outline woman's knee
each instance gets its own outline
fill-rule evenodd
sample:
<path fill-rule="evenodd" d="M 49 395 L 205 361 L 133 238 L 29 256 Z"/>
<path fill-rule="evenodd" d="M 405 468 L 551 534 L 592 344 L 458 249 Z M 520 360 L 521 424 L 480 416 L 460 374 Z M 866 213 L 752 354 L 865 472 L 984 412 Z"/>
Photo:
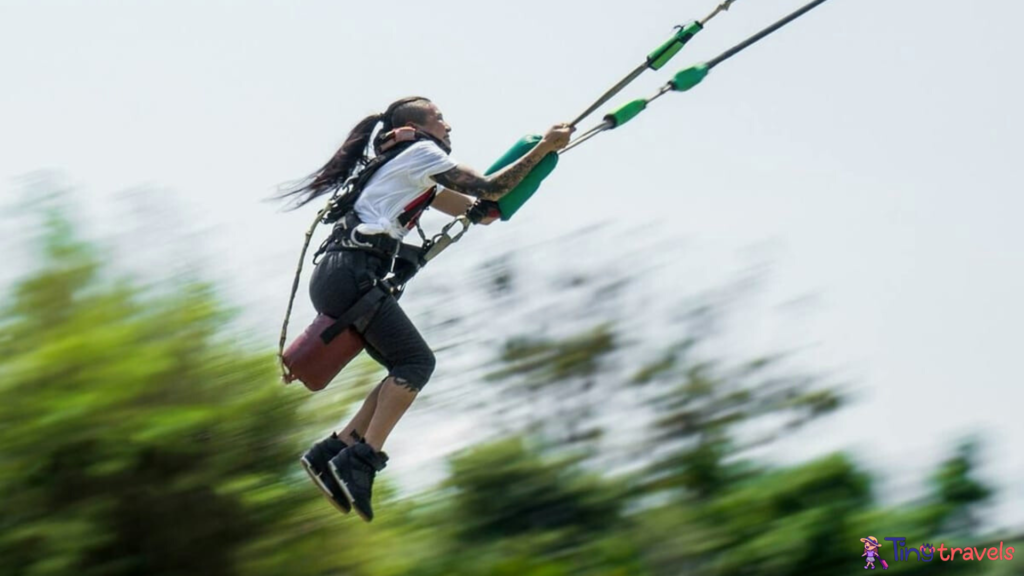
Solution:
<path fill-rule="evenodd" d="M 400 384 L 419 391 L 423 388 L 430 379 L 436 367 L 436 357 L 430 349 L 426 349 L 404 359 L 393 368 L 390 375 Z"/>

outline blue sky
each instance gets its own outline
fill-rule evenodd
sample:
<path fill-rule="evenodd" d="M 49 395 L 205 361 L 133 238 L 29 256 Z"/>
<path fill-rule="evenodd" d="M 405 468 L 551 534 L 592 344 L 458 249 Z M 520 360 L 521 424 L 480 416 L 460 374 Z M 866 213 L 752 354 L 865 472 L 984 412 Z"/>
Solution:
<path fill-rule="evenodd" d="M 864 395 L 861 403 L 785 454 L 794 459 L 871 440 L 874 465 L 886 471 L 924 472 L 962 432 L 981 431 L 989 443 L 985 472 L 1005 488 L 996 519 L 1024 525 L 1022 385 L 1019 351 L 1024 322 L 1023 194 L 1024 82 L 1020 76 L 1022 3 L 1005 0 L 981 3 L 915 0 L 833 0 L 717 70 L 692 93 L 666 95 L 635 121 L 568 154 L 545 188 L 512 222 L 480 234 L 482 247 L 550 236 L 608 221 L 644 227 L 687 244 L 688 264 L 675 280 L 681 287 L 728 276 L 745 265 L 752 250 L 772 262 L 772 288 L 763 298 L 765 310 L 810 295 L 814 309 L 799 319 L 771 313 L 738 337 L 737 347 L 813 342 L 805 356 L 814 365 L 852 371 Z M 25 172 L 59 169 L 79 191 L 88 211 L 109 218 L 126 189 L 155 188 L 182 214 L 175 221 L 202 240 L 196 251 L 213 260 L 256 326 L 273 335 L 310 211 L 283 215 L 261 199 L 324 162 L 356 120 L 407 93 L 431 96 L 452 124 L 456 158 L 482 169 L 521 135 L 571 118 L 671 33 L 672 25 L 707 14 L 714 2 L 638 0 L 618 5 L 589 2 L 232 2 L 0 2 L 0 177 L 5 197 Z M 646 75 L 616 101 L 651 94 L 676 70 L 720 51 L 799 6 L 788 0 L 738 0 L 730 11 L 713 21 L 663 73 Z"/>

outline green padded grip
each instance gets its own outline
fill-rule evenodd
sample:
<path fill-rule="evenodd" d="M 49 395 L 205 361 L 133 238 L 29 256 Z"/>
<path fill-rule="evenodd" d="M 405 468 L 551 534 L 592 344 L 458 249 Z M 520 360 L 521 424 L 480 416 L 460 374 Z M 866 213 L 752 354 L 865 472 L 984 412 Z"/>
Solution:
<path fill-rule="evenodd" d="M 699 84 L 707 76 L 709 69 L 706 64 L 699 64 L 683 70 L 675 75 L 669 83 L 674 91 L 687 91 Z"/>
<path fill-rule="evenodd" d="M 647 100 L 642 98 L 630 102 L 613 111 L 605 116 L 604 119 L 611 122 L 613 128 L 620 126 L 633 118 L 645 109 L 647 105 Z"/>
<path fill-rule="evenodd" d="M 498 204 L 502 220 L 507 221 L 536 192 L 542 182 L 555 168 L 559 159 L 559 155 L 552 152 L 543 158 L 515 188 L 498 200 Z M 529 135 L 522 138 L 514 145 L 487 170 L 486 175 L 492 174 L 511 164 L 532 150 L 543 138 L 539 135 Z"/>
<path fill-rule="evenodd" d="M 678 30 L 674 36 L 649 54 L 647 57 L 648 65 L 652 70 L 658 70 L 662 67 L 677 54 L 694 35 L 702 29 L 701 25 L 697 22 L 691 22 Z"/>

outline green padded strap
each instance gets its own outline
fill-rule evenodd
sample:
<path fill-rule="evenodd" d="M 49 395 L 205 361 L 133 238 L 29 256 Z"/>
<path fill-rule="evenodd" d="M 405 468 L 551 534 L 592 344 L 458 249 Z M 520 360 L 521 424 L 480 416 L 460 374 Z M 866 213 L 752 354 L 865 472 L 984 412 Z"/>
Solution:
<path fill-rule="evenodd" d="M 557 165 L 559 156 L 555 153 L 550 153 L 541 160 L 519 184 L 497 202 L 501 213 L 501 220 L 508 221 L 515 213 L 537 190 L 542 182 L 554 169 Z M 490 175 L 506 167 L 531 151 L 543 138 L 539 135 L 529 135 L 522 138 L 515 144 L 488 169 L 486 174 Z"/>
<path fill-rule="evenodd" d="M 684 26 L 680 27 L 674 36 L 649 54 L 647 57 L 648 67 L 653 70 L 658 70 L 671 60 L 689 41 L 695 35 L 704 28 L 697 22 L 692 22 Z"/>
<path fill-rule="evenodd" d="M 698 64 L 677 73 L 669 83 L 674 91 L 686 91 L 698 85 L 707 75 L 709 71 L 709 67 L 705 64 Z"/>
<path fill-rule="evenodd" d="M 622 125 L 632 119 L 646 108 L 648 101 L 642 98 L 629 102 L 606 115 L 604 119 L 612 122 L 614 128 Z"/>

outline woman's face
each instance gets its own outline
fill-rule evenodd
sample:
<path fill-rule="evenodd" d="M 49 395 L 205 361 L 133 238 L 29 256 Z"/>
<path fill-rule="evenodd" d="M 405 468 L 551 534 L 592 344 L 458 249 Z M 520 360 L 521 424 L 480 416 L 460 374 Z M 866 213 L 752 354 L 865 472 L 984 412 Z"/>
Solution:
<path fill-rule="evenodd" d="M 450 147 L 451 143 L 450 137 L 451 127 L 444 119 L 442 114 L 438 107 L 430 102 L 427 117 L 422 126 L 418 126 L 418 128 L 444 142 Z"/>

